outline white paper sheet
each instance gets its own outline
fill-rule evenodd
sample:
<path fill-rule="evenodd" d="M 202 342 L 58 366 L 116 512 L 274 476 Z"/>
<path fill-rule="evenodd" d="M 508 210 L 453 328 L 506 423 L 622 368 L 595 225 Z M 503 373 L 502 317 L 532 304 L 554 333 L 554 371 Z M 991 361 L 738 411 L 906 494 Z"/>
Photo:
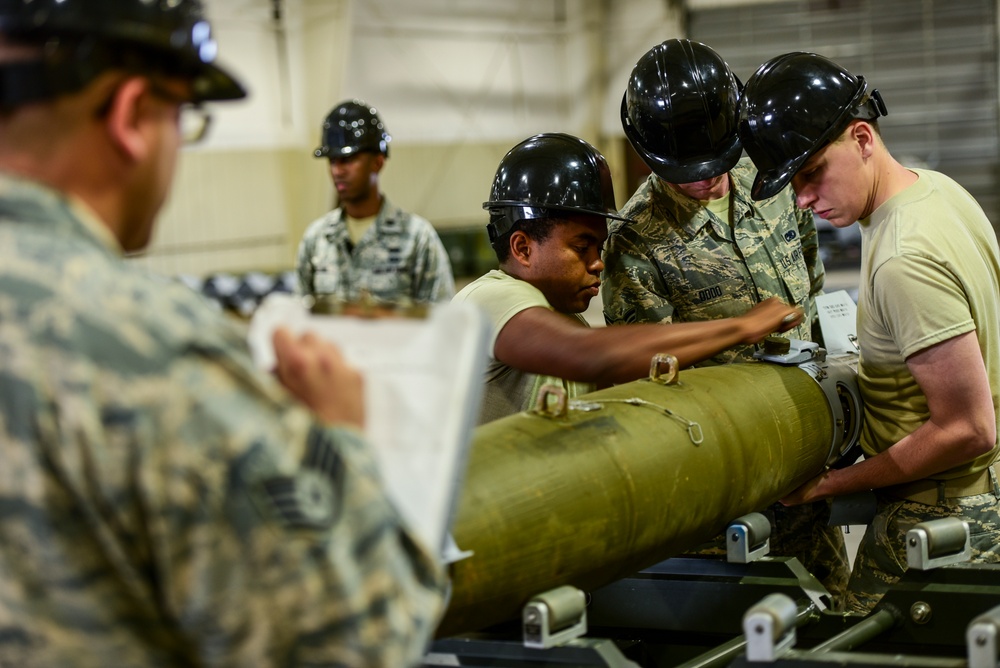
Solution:
<path fill-rule="evenodd" d="M 858 355 L 856 331 L 857 309 L 856 304 L 844 289 L 830 293 L 819 295 L 815 298 L 825 347 L 830 356 L 853 355 Z"/>
<path fill-rule="evenodd" d="M 248 340 L 255 363 L 264 370 L 273 370 L 275 359 L 271 341 L 274 330 L 281 325 L 298 334 L 309 330 L 337 344 L 348 362 L 365 375 L 366 435 L 373 448 L 389 495 L 410 526 L 428 546 L 442 551 L 450 543 L 448 532 L 464 473 L 469 443 L 480 405 L 489 329 L 485 316 L 470 304 L 448 303 L 431 306 L 427 318 L 366 319 L 346 316 L 317 316 L 310 314 L 300 298 L 284 294 L 272 294 L 259 306 L 250 323 Z"/>

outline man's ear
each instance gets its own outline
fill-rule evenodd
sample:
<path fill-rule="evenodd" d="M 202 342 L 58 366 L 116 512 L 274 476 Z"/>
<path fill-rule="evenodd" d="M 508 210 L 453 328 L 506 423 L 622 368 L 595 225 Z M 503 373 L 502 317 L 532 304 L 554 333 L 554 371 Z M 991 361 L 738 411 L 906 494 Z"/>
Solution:
<path fill-rule="evenodd" d="M 139 77 L 130 77 L 116 87 L 111 99 L 106 117 L 105 125 L 114 146 L 132 162 L 142 160 L 149 151 L 149 138 L 144 132 L 147 113 L 150 107 L 147 100 L 148 82 Z"/>
<path fill-rule="evenodd" d="M 866 160 L 871 157 L 876 141 L 876 134 L 873 127 L 868 123 L 864 121 L 853 123 L 851 130 L 851 137 L 857 144 L 860 150 L 862 159 Z"/>
<path fill-rule="evenodd" d="M 510 246 L 510 257 L 523 266 L 528 267 L 531 262 L 531 256 L 533 249 L 533 243 L 530 237 L 522 230 L 516 230 L 510 236 L 509 242 Z"/>
<path fill-rule="evenodd" d="M 373 170 L 376 174 L 380 172 L 384 166 L 386 159 L 384 155 L 380 153 L 376 153 L 373 162 Z"/>

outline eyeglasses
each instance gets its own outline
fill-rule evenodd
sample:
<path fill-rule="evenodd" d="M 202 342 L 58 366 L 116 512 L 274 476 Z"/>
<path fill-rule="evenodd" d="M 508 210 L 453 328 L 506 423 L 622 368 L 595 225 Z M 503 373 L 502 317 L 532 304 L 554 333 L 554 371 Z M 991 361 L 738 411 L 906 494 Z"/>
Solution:
<path fill-rule="evenodd" d="M 192 145 L 200 142 L 206 137 L 212 121 L 212 113 L 200 104 L 194 103 L 184 103 L 180 109 L 180 133 L 182 142 L 186 145 Z"/>
<path fill-rule="evenodd" d="M 176 94 L 151 80 L 150 85 L 150 93 L 166 101 L 179 105 L 179 130 L 182 143 L 186 145 L 196 144 L 204 139 L 208 132 L 212 119 L 212 113 L 199 103 L 193 102 Z"/>

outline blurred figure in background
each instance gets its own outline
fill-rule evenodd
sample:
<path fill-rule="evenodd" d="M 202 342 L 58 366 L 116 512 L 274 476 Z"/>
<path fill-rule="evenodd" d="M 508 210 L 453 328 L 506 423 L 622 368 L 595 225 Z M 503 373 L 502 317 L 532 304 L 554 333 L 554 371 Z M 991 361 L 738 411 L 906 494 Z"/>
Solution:
<path fill-rule="evenodd" d="M 301 293 L 342 302 L 352 302 L 370 298 L 378 303 L 422 304 L 448 300 L 454 295 L 454 282 L 449 258 L 434 228 L 424 218 L 395 207 L 379 189 L 379 175 L 388 157 L 391 138 L 375 108 L 359 100 L 341 102 L 331 110 L 323 124 L 321 146 L 314 151 L 315 158 L 327 158 L 338 201 L 336 208 L 309 225 L 299 246 L 297 264 Z"/>

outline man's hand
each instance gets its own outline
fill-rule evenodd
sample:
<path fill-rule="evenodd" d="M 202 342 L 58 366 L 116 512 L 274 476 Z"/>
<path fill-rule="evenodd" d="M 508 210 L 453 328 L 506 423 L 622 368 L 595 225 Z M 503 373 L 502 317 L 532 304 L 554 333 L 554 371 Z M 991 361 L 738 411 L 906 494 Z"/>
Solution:
<path fill-rule="evenodd" d="M 273 335 L 273 343 L 277 362 L 275 372 L 281 383 L 295 396 L 305 404 L 324 422 L 332 425 L 339 424 L 362 428 L 364 424 L 364 407 L 363 378 L 357 370 L 346 364 L 338 348 L 331 343 L 309 333 L 297 337 L 285 328 L 278 328 Z"/>
<path fill-rule="evenodd" d="M 827 498 L 828 494 L 824 494 L 821 489 L 823 483 L 829 474 L 829 472 L 825 472 L 810 480 L 779 501 L 786 506 L 793 506 L 816 501 Z"/>
<path fill-rule="evenodd" d="M 744 329 L 743 344 L 753 344 L 757 343 L 775 332 L 785 332 L 799 325 L 802 321 L 804 315 L 801 308 L 789 306 L 776 297 L 772 297 L 755 305 L 746 313 L 739 317 Z"/>

